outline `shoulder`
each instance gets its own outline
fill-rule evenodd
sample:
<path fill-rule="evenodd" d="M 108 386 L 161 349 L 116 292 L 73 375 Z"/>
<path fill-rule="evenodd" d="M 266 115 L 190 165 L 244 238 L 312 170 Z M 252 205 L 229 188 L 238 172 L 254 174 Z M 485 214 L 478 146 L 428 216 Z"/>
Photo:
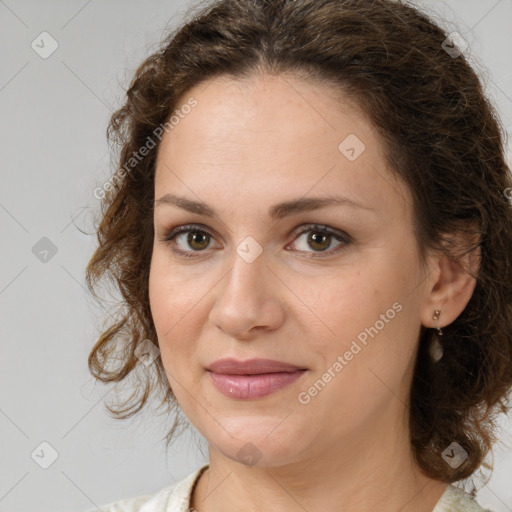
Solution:
<path fill-rule="evenodd" d="M 453 485 L 448 485 L 445 492 L 436 505 L 433 512 L 492 512 L 491 510 L 482 508 L 472 496 L 463 490 Z"/>
<path fill-rule="evenodd" d="M 126 498 L 118 501 L 112 502 L 100 507 L 103 512 L 188 512 L 191 492 L 200 475 L 209 465 L 205 465 L 187 476 L 181 480 L 167 486 L 155 493 L 142 495 L 136 497 Z M 98 510 L 95 508 L 86 512 L 92 512 Z"/>

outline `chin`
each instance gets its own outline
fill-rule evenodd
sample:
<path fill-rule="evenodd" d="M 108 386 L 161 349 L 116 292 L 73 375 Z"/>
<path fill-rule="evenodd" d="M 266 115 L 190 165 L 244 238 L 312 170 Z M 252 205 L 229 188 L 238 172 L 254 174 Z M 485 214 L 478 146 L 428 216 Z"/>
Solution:
<path fill-rule="evenodd" d="M 269 417 L 263 418 L 253 417 L 233 418 L 228 423 L 223 419 L 222 424 L 225 429 L 219 428 L 214 439 L 210 436 L 206 437 L 210 446 L 220 452 L 223 456 L 248 467 L 272 467 L 286 465 L 296 460 L 302 444 L 306 440 L 297 432 L 293 433 L 283 430 L 278 427 L 283 418 Z"/>

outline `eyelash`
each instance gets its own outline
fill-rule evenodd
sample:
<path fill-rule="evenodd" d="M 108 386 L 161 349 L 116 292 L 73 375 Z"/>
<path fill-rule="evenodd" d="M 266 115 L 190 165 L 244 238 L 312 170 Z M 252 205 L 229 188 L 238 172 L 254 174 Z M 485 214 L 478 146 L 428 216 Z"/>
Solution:
<path fill-rule="evenodd" d="M 310 231 L 315 231 L 319 233 L 331 235 L 335 239 L 343 243 L 334 250 L 330 251 L 321 251 L 313 252 L 309 258 L 317 258 L 328 257 L 341 252 L 353 241 L 346 233 L 335 231 L 324 225 L 316 224 L 308 224 L 300 227 L 304 230 L 299 232 L 294 240 L 304 234 Z M 174 239 L 180 234 L 192 232 L 201 233 L 205 233 L 210 237 L 214 238 L 212 234 L 206 229 L 199 229 L 200 225 L 194 224 L 190 224 L 177 227 L 166 232 L 163 237 L 159 237 L 159 240 L 171 246 L 171 250 L 175 253 L 186 258 L 193 258 L 202 257 L 199 255 L 193 255 L 193 253 L 203 253 L 207 250 L 197 251 L 186 251 L 176 248 Z M 310 252 L 308 251 L 298 251 L 301 252 Z"/>

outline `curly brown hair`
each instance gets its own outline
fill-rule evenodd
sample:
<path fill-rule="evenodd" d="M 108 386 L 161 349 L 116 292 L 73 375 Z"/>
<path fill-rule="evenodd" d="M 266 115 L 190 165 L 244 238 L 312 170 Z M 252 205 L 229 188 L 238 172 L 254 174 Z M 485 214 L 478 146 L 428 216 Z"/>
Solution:
<path fill-rule="evenodd" d="M 428 343 L 433 330 L 422 326 L 410 396 L 410 440 L 417 465 L 429 477 L 449 483 L 469 477 L 479 468 L 497 439 L 495 433 L 498 414 L 510 410 L 505 398 L 512 385 L 512 215 L 507 192 L 512 191 L 512 178 L 505 160 L 505 132 L 494 107 L 483 91 L 483 84 L 465 56 L 448 51 L 449 34 L 430 16 L 402 0 L 216 0 L 198 11 L 161 41 L 161 47 L 138 67 L 122 107 L 112 114 L 106 138 L 121 149 L 116 173 L 101 189 L 101 220 L 96 229 L 99 245 L 86 268 L 86 280 L 92 294 L 102 276 L 115 285 L 122 295 L 114 322 L 100 335 L 88 358 L 91 375 L 107 384 L 135 376 L 134 393 L 116 408 L 106 407 L 117 418 L 127 418 L 139 412 L 156 389 L 164 392 L 161 404 L 179 410 L 160 357 L 143 373 L 136 351 L 144 341 L 159 346 L 149 304 L 148 281 L 154 235 L 153 214 L 155 164 L 162 127 L 168 130 L 172 117 L 189 89 L 221 74 L 243 79 L 261 71 L 274 74 L 290 72 L 348 93 L 380 132 L 392 170 L 407 183 L 412 193 L 415 235 L 422 263 L 428 248 L 438 249 L 456 260 L 479 244 L 481 257 L 475 290 L 463 313 L 443 330 L 444 357 L 435 365 L 428 355 Z M 443 461 L 441 453 L 454 439 L 469 453 L 465 462 L 455 469 Z M 465 247 L 449 245 L 449 233 L 464 233 Z M 169 444 L 179 424 L 178 414 L 166 437 Z M 115 367 L 108 367 L 111 361 L 121 362 Z"/>

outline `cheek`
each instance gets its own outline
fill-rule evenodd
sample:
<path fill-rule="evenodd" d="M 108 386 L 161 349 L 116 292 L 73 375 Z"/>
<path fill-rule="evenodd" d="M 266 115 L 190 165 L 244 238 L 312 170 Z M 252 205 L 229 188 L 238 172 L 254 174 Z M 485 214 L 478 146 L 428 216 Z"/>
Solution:
<path fill-rule="evenodd" d="M 179 330 L 201 298 L 205 290 L 192 284 L 189 273 L 180 271 L 179 267 L 171 265 L 168 257 L 165 253 L 166 249 L 155 247 L 153 253 L 149 276 L 149 295 L 151 311 L 157 332 L 165 337 L 171 336 L 174 331 Z"/>
<path fill-rule="evenodd" d="M 202 296 L 201 289 L 191 285 L 189 281 L 183 279 L 183 274 L 169 267 L 164 258 L 156 254 L 152 260 L 149 277 L 149 296 L 151 312 L 157 335 L 163 362 L 165 367 L 170 370 L 174 369 L 178 370 L 183 359 L 189 357 L 195 349 L 194 344 L 190 343 L 191 338 L 198 335 L 194 330 L 198 328 L 197 316 L 200 311 L 200 301 Z"/>
<path fill-rule="evenodd" d="M 350 344 L 350 340 L 371 323 L 372 324 L 379 318 L 379 314 L 390 308 L 393 302 L 386 297 L 394 295 L 383 293 L 387 287 L 385 283 L 379 282 L 379 274 L 373 274 L 367 269 L 358 268 L 351 272 L 344 270 L 336 273 L 332 272 L 328 278 L 312 281 L 302 282 L 301 292 L 308 309 L 308 327 L 318 334 L 318 339 L 327 339 L 329 346 L 337 351 Z"/>
<path fill-rule="evenodd" d="M 376 279 L 367 281 L 366 285 L 352 288 L 354 301 L 343 301 L 346 310 L 340 310 L 337 319 L 333 316 L 333 329 L 337 334 L 335 343 L 325 349 L 326 369 L 332 368 L 337 360 L 339 364 L 330 371 L 336 373 L 331 398 L 346 405 L 346 410 L 333 412 L 337 416 L 349 415 L 356 421 L 362 405 L 369 410 L 376 410 L 394 396 L 401 396 L 405 400 L 409 375 L 413 365 L 416 346 L 417 326 L 413 320 L 414 309 L 402 287 L 389 280 Z"/>
<path fill-rule="evenodd" d="M 342 356 L 346 362 L 337 375 L 343 373 L 354 382 L 364 383 L 369 378 L 375 380 L 368 369 L 373 368 L 392 378 L 389 370 L 394 368 L 400 370 L 407 366 L 415 345 L 409 341 L 414 339 L 415 326 L 410 320 L 412 311 L 402 282 L 398 279 L 395 271 L 396 263 L 388 262 L 366 268 L 360 268 L 352 272 L 333 276 L 331 280 L 316 282 L 321 286 L 314 287 L 308 284 L 308 289 L 302 290 L 306 297 L 308 306 L 314 314 L 309 313 L 307 323 L 309 345 L 321 356 L 323 368 L 319 368 L 320 372 L 329 368 L 337 361 L 338 356 Z"/>
<path fill-rule="evenodd" d="M 190 340 L 198 339 L 199 333 L 193 332 L 197 327 L 197 322 L 193 321 L 199 310 L 197 304 L 200 298 L 192 286 L 176 275 L 163 258 L 159 258 L 157 254 L 152 261 L 149 278 L 149 292 L 150 308 L 158 339 L 162 362 L 170 386 L 180 406 L 187 411 L 187 415 L 193 415 L 193 404 L 188 402 L 189 398 L 187 390 L 195 386 L 193 382 L 197 377 L 190 364 L 196 357 L 197 346 Z"/>

